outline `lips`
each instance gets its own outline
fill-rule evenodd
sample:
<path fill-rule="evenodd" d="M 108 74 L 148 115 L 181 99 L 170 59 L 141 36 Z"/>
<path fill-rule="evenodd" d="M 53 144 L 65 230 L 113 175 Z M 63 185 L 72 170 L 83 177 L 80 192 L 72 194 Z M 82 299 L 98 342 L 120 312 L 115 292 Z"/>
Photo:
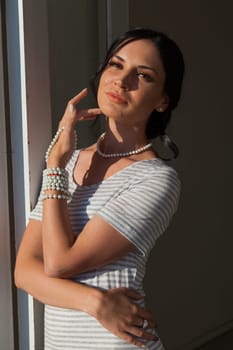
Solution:
<path fill-rule="evenodd" d="M 110 92 L 112 91 L 106 93 L 106 94 L 109 98 L 112 101 L 116 103 L 122 104 L 126 104 L 127 102 L 127 100 L 119 94 L 115 92 Z"/>

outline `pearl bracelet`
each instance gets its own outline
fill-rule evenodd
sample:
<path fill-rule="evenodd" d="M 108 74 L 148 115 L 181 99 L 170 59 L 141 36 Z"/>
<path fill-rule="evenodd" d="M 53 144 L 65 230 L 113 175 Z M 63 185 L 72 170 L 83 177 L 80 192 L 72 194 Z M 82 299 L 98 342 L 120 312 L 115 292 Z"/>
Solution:
<path fill-rule="evenodd" d="M 59 189 L 63 191 L 66 191 L 64 190 L 68 189 L 68 179 L 62 178 L 52 179 L 48 179 L 48 176 L 47 176 L 43 178 L 42 190 L 43 189 Z"/>
<path fill-rule="evenodd" d="M 43 170 L 43 180 L 42 187 L 43 195 L 42 199 L 70 199 L 71 195 L 69 191 L 68 190 L 69 184 L 68 179 L 69 175 L 67 170 L 62 168 L 56 167 L 58 168 L 48 168 Z M 51 190 L 59 192 L 61 192 L 57 194 L 47 194 L 43 191 L 48 191 L 46 190 Z"/>
<path fill-rule="evenodd" d="M 49 146 L 47 152 L 46 150 L 45 159 L 46 163 L 47 163 L 49 156 L 53 147 L 57 141 L 60 135 L 64 129 L 64 125 L 63 127 L 59 128 L 56 133 Z"/>
<path fill-rule="evenodd" d="M 59 175 L 68 176 L 68 171 L 66 169 L 57 167 L 53 167 L 51 168 L 47 168 L 43 170 L 43 175 Z"/>
<path fill-rule="evenodd" d="M 47 194 L 49 195 L 44 194 L 42 197 L 43 200 L 50 199 L 57 199 L 61 200 L 59 199 L 65 199 L 67 200 L 71 197 L 70 196 L 62 194 Z"/>
<path fill-rule="evenodd" d="M 49 190 L 61 192 L 68 195 L 69 193 L 69 191 L 67 189 L 61 188 L 57 186 L 46 186 L 45 188 L 45 185 L 42 189 L 43 191 L 47 191 Z"/>
<path fill-rule="evenodd" d="M 64 129 L 64 125 L 63 127 L 59 128 L 56 133 L 49 146 L 46 152 L 45 157 L 45 161 L 47 164 L 48 160 L 48 159 L 52 149 L 58 140 L 58 139 L 60 135 Z M 77 134 L 75 129 L 74 132 L 74 151 L 77 147 Z"/>
<path fill-rule="evenodd" d="M 47 190 L 51 189 L 52 190 L 56 190 L 66 192 L 68 191 L 68 173 L 65 169 L 61 168 L 48 168 L 43 171 L 43 181 L 42 188 L 43 190 Z"/>

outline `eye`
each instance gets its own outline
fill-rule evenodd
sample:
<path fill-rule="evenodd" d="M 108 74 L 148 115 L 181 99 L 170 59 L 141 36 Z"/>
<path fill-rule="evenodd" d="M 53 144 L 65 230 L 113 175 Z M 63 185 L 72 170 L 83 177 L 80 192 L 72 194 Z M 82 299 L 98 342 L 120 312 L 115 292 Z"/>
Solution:
<path fill-rule="evenodd" d="M 154 81 L 153 77 L 150 75 L 146 73 L 142 72 L 138 72 L 137 76 L 138 74 L 138 76 L 143 78 L 145 80 L 149 82 L 150 82 Z"/>
<path fill-rule="evenodd" d="M 122 68 L 122 64 L 116 61 L 112 60 L 108 63 L 108 66 L 118 69 L 121 69 Z"/>

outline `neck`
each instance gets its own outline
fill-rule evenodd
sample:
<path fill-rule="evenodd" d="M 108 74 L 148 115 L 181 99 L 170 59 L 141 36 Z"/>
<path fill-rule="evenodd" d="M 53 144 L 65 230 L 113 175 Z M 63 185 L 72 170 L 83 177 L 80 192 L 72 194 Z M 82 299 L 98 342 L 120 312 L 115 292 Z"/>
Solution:
<path fill-rule="evenodd" d="M 101 144 L 101 150 L 106 153 L 119 153 L 126 152 L 140 148 L 149 143 L 145 135 L 144 128 L 134 127 L 129 127 L 129 128 L 120 126 L 115 124 L 111 125 L 107 123 L 105 135 L 103 142 Z"/>
<path fill-rule="evenodd" d="M 99 138 L 97 141 L 96 146 L 97 153 L 101 156 L 105 158 L 119 158 L 133 156 L 141 153 L 149 149 L 152 145 L 150 142 L 142 147 L 131 150 L 126 152 L 122 152 L 108 153 L 103 152 L 100 148 L 101 142 L 105 141 L 104 140 L 105 134 L 104 132 Z"/>

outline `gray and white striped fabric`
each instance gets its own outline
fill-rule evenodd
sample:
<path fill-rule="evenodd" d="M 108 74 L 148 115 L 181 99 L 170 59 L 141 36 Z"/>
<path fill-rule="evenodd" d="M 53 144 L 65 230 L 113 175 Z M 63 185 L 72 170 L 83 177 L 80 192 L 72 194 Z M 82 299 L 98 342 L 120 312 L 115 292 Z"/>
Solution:
<path fill-rule="evenodd" d="M 180 183 L 176 171 L 158 158 L 139 161 L 134 163 L 99 183 L 87 186 L 79 186 L 74 182 L 73 171 L 80 151 L 75 151 L 66 167 L 69 172 L 69 189 L 72 193 L 72 197 L 68 204 L 69 211 L 73 232 L 80 233 L 89 219 L 98 214 L 135 245 L 135 251 L 114 262 L 96 270 L 81 274 L 73 277 L 74 281 L 84 283 L 102 289 L 108 289 L 120 287 L 127 287 L 144 294 L 142 285 L 146 263 L 149 254 L 159 236 L 164 232 L 177 208 L 180 189 Z M 73 349 L 86 350 L 106 349 L 110 350 L 117 349 L 138 349 L 110 333 L 93 318 L 86 314 L 78 311 L 58 308 L 45 305 L 45 350 L 69 350 Z M 30 215 L 31 219 L 42 220 L 42 201 L 40 196 L 37 205 Z M 145 342 L 147 350 L 164 350 L 161 340 L 154 342 Z"/>

